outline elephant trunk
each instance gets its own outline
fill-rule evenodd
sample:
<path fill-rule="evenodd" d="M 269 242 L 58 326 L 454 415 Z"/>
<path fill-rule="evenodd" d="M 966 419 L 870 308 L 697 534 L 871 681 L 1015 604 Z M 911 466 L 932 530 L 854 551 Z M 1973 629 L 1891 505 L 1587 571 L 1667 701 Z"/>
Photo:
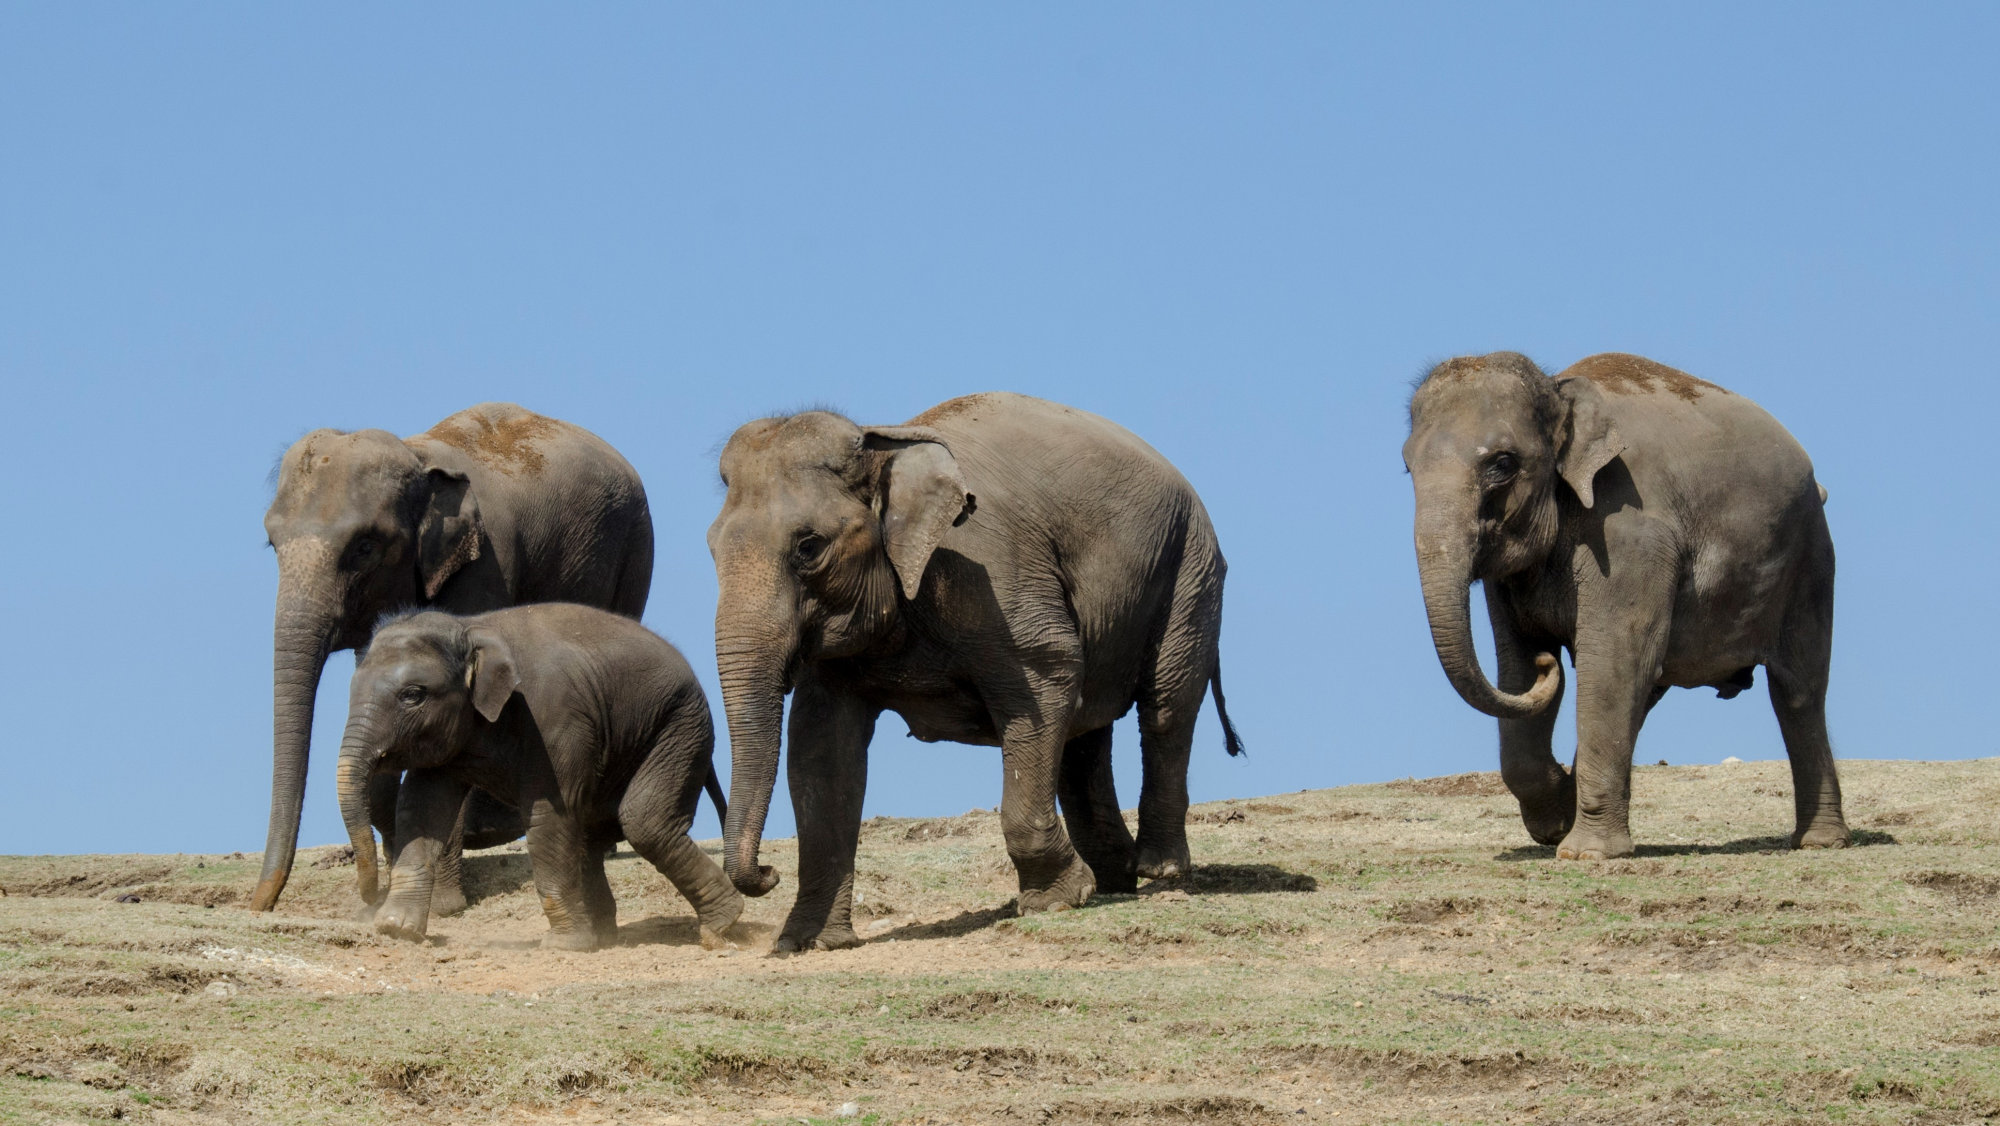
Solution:
<path fill-rule="evenodd" d="M 294 860 L 303 802 L 316 689 L 336 631 L 336 615 L 328 610 L 323 599 L 310 596 L 293 576 L 282 576 L 274 626 L 274 714 L 272 800 L 261 876 L 252 900 L 251 910 L 272 911 L 286 883 Z"/>
<path fill-rule="evenodd" d="M 1560 684 L 1560 672 L 1552 655 L 1544 653 L 1536 657 L 1537 679 L 1528 692 L 1518 695 L 1499 691 L 1487 678 L 1479 664 L 1470 624 L 1469 587 L 1473 579 L 1471 561 L 1474 553 L 1459 525 L 1447 521 L 1427 522 L 1419 520 L 1416 543 L 1422 589 L 1436 654 L 1453 687 L 1466 702 L 1481 712 L 1502 719 L 1526 718 L 1542 712 L 1553 700 Z"/>
<path fill-rule="evenodd" d="M 718 612 L 717 645 L 719 674 L 730 736 L 732 776 L 724 830 L 724 871 L 743 895 L 764 896 L 780 882 L 773 868 L 758 863 L 761 838 L 776 781 L 788 668 L 797 648 L 797 634 L 786 597 L 764 599 L 761 609 L 738 609 L 726 584 Z"/>
<path fill-rule="evenodd" d="M 342 745 L 336 777 L 338 798 L 342 817 L 353 846 L 359 892 L 363 903 L 372 905 L 378 902 L 378 875 L 374 834 L 371 826 L 368 796 L 369 783 L 380 761 L 380 754 L 370 747 L 365 737 L 351 723 Z"/>

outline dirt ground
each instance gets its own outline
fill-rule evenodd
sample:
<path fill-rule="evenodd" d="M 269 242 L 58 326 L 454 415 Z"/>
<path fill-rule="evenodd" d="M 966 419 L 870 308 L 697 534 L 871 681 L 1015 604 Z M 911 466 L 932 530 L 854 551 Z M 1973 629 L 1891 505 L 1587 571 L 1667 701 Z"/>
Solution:
<path fill-rule="evenodd" d="M 277 914 L 245 912 L 256 855 L 0 857 L 0 1123 L 120 1119 L 149 1122 L 996 1123 L 1194 1121 L 1220 1123 L 1960 1123 L 2000 1116 L 2000 759 L 1957 763 L 1843 762 L 1854 849 L 1791 853 L 1789 778 L 1783 762 L 1639 769 L 1634 780 L 1637 859 L 1571 864 L 1530 843 L 1494 773 L 1209 803 L 1190 815 L 1196 873 L 1059 915 L 1012 918 L 1012 874 L 990 810 L 942 820 L 875 819 L 864 828 L 858 882 L 864 948 L 777 959 L 765 950 L 794 885 L 792 841 L 766 847 L 786 884 L 752 905 L 743 949 L 704 951 L 685 903 L 629 850 L 608 865 L 624 923 L 618 947 L 585 955 L 545 951 L 524 853 L 505 847 L 469 862 L 475 905 L 420 945 L 392 941 L 353 921 L 353 867 L 340 848 L 307 849 Z"/>

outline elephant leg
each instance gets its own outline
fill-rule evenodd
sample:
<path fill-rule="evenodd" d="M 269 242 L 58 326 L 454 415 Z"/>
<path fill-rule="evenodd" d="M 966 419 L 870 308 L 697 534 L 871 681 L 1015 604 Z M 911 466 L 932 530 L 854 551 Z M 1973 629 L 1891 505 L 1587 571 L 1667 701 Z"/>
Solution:
<path fill-rule="evenodd" d="M 606 845 L 616 841 L 616 828 L 591 836 L 581 854 L 581 888 L 591 930 L 599 947 L 618 945 L 617 905 L 605 872 Z"/>
<path fill-rule="evenodd" d="M 1003 792 L 1000 815 L 1003 837 L 1019 878 L 1018 912 L 1023 915 L 1083 906 L 1097 887 L 1090 866 L 1077 854 L 1057 814 L 1056 790 L 1076 698 L 1069 679 L 1030 678 L 1034 700 L 1001 722 L 1002 740 Z"/>
<path fill-rule="evenodd" d="M 1192 866 L 1186 831 L 1188 803 L 1187 774 L 1196 722 L 1206 677 L 1180 687 L 1175 700 L 1160 705 L 1143 696 L 1138 707 L 1143 769 L 1139 811 L 1137 874 L 1149 878 L 1169 878 L 1190 874 Z"/>
<path fill-rule="evenodd" d="M 1790 762 L 1794 785 L 1796 822 L 1792 838 L 1794 848 L 1838 848 L 1851 842 L 1825 720 L 1825 700 L 1831 653 L 1833 600 L 1831 544 L 1823 542 L 1814 574 L 1801 577 L 1784 621 L 1777 659 L 1767 663 L 1771 699 Z"/>
<path fill-rule="evenodd" d="M 1555 696 L 1543 711 L 1527 718 L 1498 720 L 1502 780 L 1518 801 L 1524 825 L 1533 841 L 1547 845 L 1558 845 L 1574 826 L 1576 806 L 1575 778 L 1556 761 L 1552 749 L 1554 729 L 1558 719 L 1564 690 L 1561 665 L 1557 662 Z M 1510 694 L 1526 693 L 1536 680 L 1535 654 L 1542 652 L 1559 652 L 1558 644 L 1548 639 L 1532 645 L 1523 640 L 1512 619 L 1512 610 L 1504 591 L 1491 582 L 1485 584 L 1486 601 L 1494 635 L 1499 689 Z"/>
<path fill-rule="evenodd" d="M 426 935 L 432 900 L 437 860 L 454 827 L 469 788 L 463 783 L 435 770 L 413 770 L 404 774 L 397 797 L 397 837 L 401 844 L 392 868 L 389 892 L 375 917 L 376 931 L 415 942 Z"/>
<path fill-rule="evenodd" d="M 795 903 L 774 946 L 776 952 L 856 947 L 862 942 L 851 923 L 853 880 L 866 778 L 867 750 L 879 712 L 853 696 L 831 690 L 809 675 L 796 688 L 788 723 L 788 783 L 798 825 L 799 887 Z"/>
<path fill-rule="evenodd" d="M 1108 726 L 1074 737 L 1064 746 L 1058 784 L 1059 803 L 1074 847 L 1089 866 L 1099 891 L 1128 894 L 1136 889 L 1136 845 L 1119 809 L 1111 763 L 1112 728 Z"/>
<path fill-rule="evenodd" d="M 468 788 L 463 802 L 453 819 L 450 832 L 438 850 L 432 866 L 433 880 L 430 907 L 431 912 L 440 916 L 451 916 L 463 912 L 468 904 L 463 890 L 462 855 L 465 845 L 468 814 L 478 791 Z"/>
<path fill-rule="evenodd" d="M 1188 805 L 1187 774 L 1197 718 L 1218 658 L 1224 569 L 1211 539 L 1188 548 L 1176 578 L 1173 599 L 1166 621 L 1148 656 L 1149 667 L 1136 696 L 1141 747 L 1142 781 L 1138 806 L 1137 875 L 1148 878 L 1172 878 L 1192 872 L 1186 827 Z"/>
<path fill-rule="evenodd" d="M 1610 859 L 1634 855 L 1629 819 L 1631 765 L 1638 732 L 1656 696 L 1669 634 L 1672 582 L 1647 582 L 1644 575 L 1635 575 L 1620 589 L 1596 589 L 1579 596 L 1576 656 L 1578 747 L 1575 768 L 1576 820 L 1557 848 L 1561 859 Z"/>
<path fill-rule="evenodd" d="M 529 803 L 527 846 L 533 878 L 550 930 L 543 938 L 543 948 L 585 952 L 597 948 L 590 903 L 585 891 L 584 856 L 588 843 L 582 828 L 569 810 L 544 797 Z"/>
<path fill-rule="evenodd" d="M 393 867 L 399 851 L 399 839 L 397 835 L 398 801 L 402 779 L 396 772 L 383 772 L 372 777 L 367 784 L 366 796 L 370 822 L 381 836 L 384 858 Z"/>
<path fill-rule="evenodd" d="M 718 948 L 729 944 L 728 932 L 743 912 L 743 898 L 714 859 L 703 852 L 689 837 L 698 798 L 712 757 L 713 736 L 705 712 L 698 722 L 691 721 L 670 726 L 635 775 L 620 803 L 619 818 L 623 833 L 635 850 L 672 883 L 696 911 L 704 947 Z"/>

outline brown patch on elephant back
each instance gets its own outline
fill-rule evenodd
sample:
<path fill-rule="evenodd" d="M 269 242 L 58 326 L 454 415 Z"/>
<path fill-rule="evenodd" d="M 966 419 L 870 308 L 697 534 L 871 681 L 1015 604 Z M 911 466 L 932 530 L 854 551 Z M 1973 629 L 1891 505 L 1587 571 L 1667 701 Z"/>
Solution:
<path fill-rule="evenodd" d="M 1621 394 L 1670 393 L 1692 404 L 1706 392 L 1728 395 L 1728 390 L 1681 371 L 1639 356 L 1620 353 L 1606 353 L 1585 358 L 1569 368 L 1557 378 L 1581 377 L 1590 379 L 1604 391 Z"/>
<path fill-rule="evenodd" d="M 930 426 L 967 414 L 989 403 L 990 396 L 982 393 L 956 398 L 937 405 L 910 420 L 907 425 L 916 426 Z"/>
<path fill-rule="evenodd" d="M 536 475 L 546 466 L 546 458 L 536 443 L 559 432 L 556 420 L 526 411 L 498 419 L 469 409 L 454 415 L 433 426 L 424 436 L 456 448 L 504 473 L 511 475 Z"/>

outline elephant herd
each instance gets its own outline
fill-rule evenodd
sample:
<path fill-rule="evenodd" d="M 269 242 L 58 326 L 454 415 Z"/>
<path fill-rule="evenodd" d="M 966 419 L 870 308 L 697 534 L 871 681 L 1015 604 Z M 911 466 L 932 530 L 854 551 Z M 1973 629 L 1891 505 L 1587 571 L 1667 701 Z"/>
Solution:
<path fill-rule="evenodd" d="M 724 941 L 743 904 L 780 882 L 758 853 L 782 749 L 798 828 L 798 893 L 776 949 L 834 949 L 860 944 L 849 914 L 869 746 L 878 715 L 894 710 L 918 739 L 999 746 L 1004 770 L 999 815 L 1023 913 L 1061 909 L 1189 870 L 1187 770 L 1197 711 L 1212 692 L 1230 754 L 1242 749 L 1223 698 L 1219 647 L 1225 563 L 1203 502 L 1173 465 L 1125 428 L 1086 412 L 1013 393 L 987 393 L 947 401 L 898 426 L 862 426 L 824 410 L 756 420 L 736 430 L 719 457 L 726 498 L 707 535 L 719 582 L 715 644 L 733 767 L 727 803 L 711 763 L 715 729 L 700 684 L 678 651 L 637 624 L 650 588 L 654 533 L 640 477 L 614 449 L 584 429 L 506 404 L 479 404 L 405 440 L 379 430 L 310 432 L 285 453 L 265 525 L 281 569 L 274 632 L 274 785 L 269 836 L 254 908 L 274 907 L 294 860 L 316 684 L 331 650 L 358 652 L 337 783 L 366 907 L 383 933 L 421 938 L 430 915 L 463 908 L 459 854 L 523 835 L 555 948 L 589 950 L 617 933 L 604 850 L 626 839 L 689 899 L 707 943 Z M 1403 459 L 1415 487 L 1417 565 L 1433 640 L 1446 676 L 1468 704 L 1499 719 L 1501 772 L 1531 836 L 1570 860 L 1631 856 L 1630 769 L 1638 727 L 1668 687 L 1708 686 L 1733 697 L 1763 665 L 1794 776 L 1797 847 L 1840 847 L 1849 841 L 1823 715 L 1832 631 L 1833 550 L 1810 460 L 1784 428 L 1747 398 L 1635 355 L 1598 354 L 1550 377 L 1520 354 L 1497 353 L 1442 362 L 1415 389 Z M 1111 724 L 1136 707 L 1143 778 L 1135 838 L 1112 786 Z M 1564 677 L 1557 649 L 1568 649 L 1576 675 L 1577 755 L 1566 771 L 1550 748 Z M 1483 582 L 1499 676 L 1489 681 L 1475 653 L 1467 589 Z M 720 866 L 687 836 L 704 785 L 724 818 Z M 390 860 L 386 892 L 379 887 L 374 831 Z"/>

